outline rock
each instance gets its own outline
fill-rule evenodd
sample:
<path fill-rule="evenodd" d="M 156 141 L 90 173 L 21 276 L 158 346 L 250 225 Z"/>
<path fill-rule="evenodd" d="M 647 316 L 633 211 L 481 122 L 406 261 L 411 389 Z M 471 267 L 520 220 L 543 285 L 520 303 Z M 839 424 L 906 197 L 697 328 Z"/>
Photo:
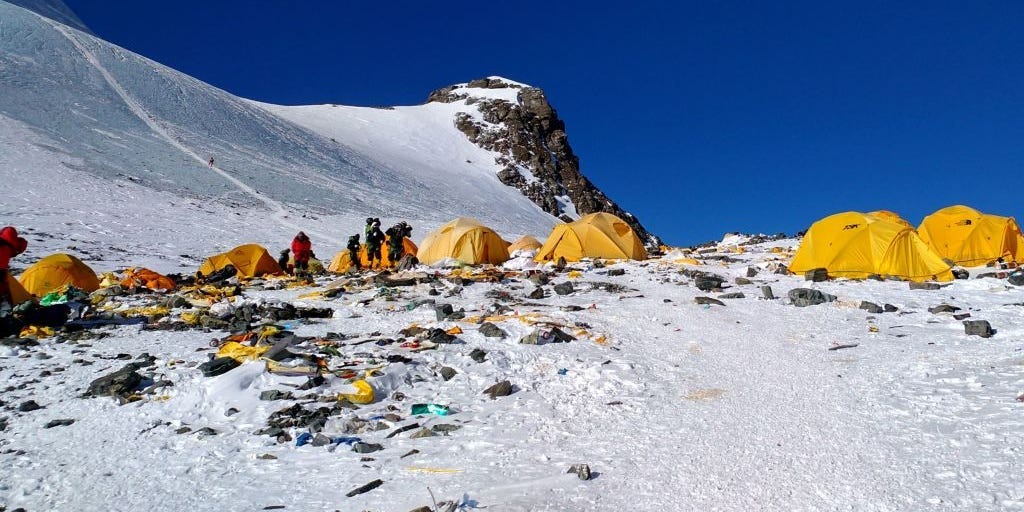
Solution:
<path fill-rule="evenodd" d="M 259 400 L 270 401 L 286 399 L 292 399 L 292 393 L 278 390 L 266 390 L 260 393 Z"/>
<path fill-rule="evenodd" d="M 276 460 L 279 458 L 271 454 L 265 453 L 260 455 L 256 458 L 263 460 Z"/>
<path fill-rule="evenodd" d="M 432 328 L 427 331 L 426 339 L 432 342 L 440 344 L 450 344 L 456 342 L 457 336 L 452 334 L 448 334 L 445 330 L 437 328 Z"/>
<path fill-rule="evenodd" d="M 909 284 L 909 289 L 914 290 L 938 290 L 943 287 L 937 283 L 927 282 L 915 282 L 911 281 Z"/>
<path fill-rule="evenodd" d="M 763 298 L 767 300 L 774 300 L 775 298 L 771 286 L 765 285 L 760 288 Z"/>
<path fill-rule="evenodd" d="M 192 431 L 193 430 L 189 427 L 187 426 L 183 426 L 173 431 L 176 432 L 174 433 L 179 435 L 188 433 Z"/>
<path fill-rule="evenodd" d="M 352 451 L 360 454 L 371 453 L 382 450 L 383 448 L 382 444 L 359 442 L 355 442 L 352 446 Z"/>
<path fill-rule="evenodd" d="M 746 270 L 746 276 L 747 278 L 751 278 L 755 277 L 758 273 L 758 269 L 754 267 L 750 266 L 748 266 Z"/>
<path fill-rule="evenodd" d="M 699 305 L 718 305 L 725 306 L 725 303 L 719 300 L 709 297 L 702 296 L 698 296 L 694 298 L 694 302 Z"/>
<path fill-rule="evenodd" d="M 1007 282 L 1016 286 L 1024 286 L 1024 272 L 1015 272 L 1009 276 L 1008 275 Z"/>
<path fill-rule="evenodd" d="M 400 458 L 401 459 L 420 453 L 420 451 L 416 449 L 413 449 L 408 452 L 402 455 Z"/>
<path fill-rule="evenodd" d="M 458 425 L 448 424 L 438 424 L 431 427 L 432 431 L 439 434 L 447 435 L 452 432 L 454 432 L 462 428 L 462 427 Z"/>
<path fill-rule="evenodd" d="M 164 306 L 170 308 L 186 308 L 191 306 L 190 302 L 186 298 L 179 295 L 173 295 L 164 299 Z"/>
<path fill-rule="evenodd" d="M 960 280 L 970 279 L 970 272 L 965 269 L 960 268 L 960 269 L 955 268 L 951 270 L 955 279 Z"/>
<path fill-rule="evenodd" d="M 195 432 L 198 436 L 213 436 L 219 434 L 216 430 L 210 427 L 205 427 Z"/>
<path fill-rule="evenodd" d="M 783 264 L 779 264 L 774 273 L 778 275 L 787 275 L 790 273 L 788 268 L 787 266 Z"/>
<path fill-rule="evenodd" d="M 513 387 L 510 381 L 504 380 L 489 387 L 483 391 L 484 394 L 488 394 L 492 399 L 496 399 L 497 397 L 508 396 L 513 392 Z"/>
<path fill-rule="evenodd" d="M 562 283 L 556 284 L 553 288 L 556 294 L 561 295 L 566 295 L 570 294 L 574 292 L 574 287 L 572 283 L 568 281 Z"/>
<path fill-rule="evenodd" d="M 981 273 L 976 276 L 975 279 L 992 278 L 998 278 L 998 274 L 995 272 L 984 272 L 986 273 Z"/>
<path fill-rule="evenodd" d="M 576 474 L 580 480 L 586 481 L 591 479 L 591 471 L 588 464 L 573 464 L 566 473 Z"/>
<path fill-rule="evenodd" d="M 544 289 L 540 287 L 537 287 L 529 294 L 526 296 L 530 299 L 535 300 L 544 299 L 545 295 Z"/>
<path fill-rule="evenodd" d="M 311 445 L 315 447 L 326 446 L 331 444 L 331 438 L 320 433 L 316 433 L 311 441 Z"/>
<path fill-rule="evenodd" d="M 346 497 L 351 497 L 368 492 L 379 487 L 383 485 L 383 481 L 379 479 L 375 480 L 346 493 Z"/>
<path fill-rule="evenodd" d="M 616 269 L 609 269 L 607 273 L 608 276 L 622 276 L 625 274 L 625 270 L 620 268 Z"/>
<path fill-rule="evenodd" d="M 970 313 L 964 313 L 962 314 L 954 314 L 953 317 L 956 320 L 963 320 L 972 316 L 971 315 Z"/>
<path fill-rule="evenodd" d="M 976 335 L 985 338 L 991 337 L 995 332 L 991 327 L 988 321 L 982 320 L 965 320 L 963 323 L 966 335 Z"/>
<path fill-rule="evenodd" d="M 37 410 L 44 408 L 39 405 L 33 400 L 29 400 L 20 404 L 17 409 L 20 412 L 29 412 Z"/>
<path fill-rule="evenodd" d="M 434 512 L 432 508 L 428 506 L 422 506 L 411 510 L 408 512 Z"/>
<path fill-rule="evenodd" d="M 441 321 L 446 320 L 454 311 L 452 304 L 437 304 L 435 307 L 436 320 Z"/>
<path fill-rule="evenodd" d="M 822 304 L 823 303 L 835 301 L 837 297 L 817 290 L 805 288 L 796 288 L 789 291 L 788 296 L 793 305 L 799 307 L 804 307 Z"/>
<path fill-rule="evenodd" d="M 440 373 L 444 381 L 448 381 L 452 379 L 458 372 L 453 368 L 445 366 L 440 369 Z"/>
<path fill-rule="evenodd" d="M 741 292 L 733 292 L 722 294 L 717 297 L 720 299 L 738 299 L 745 298 L 745 294 Z"/>
<path fill-rule="evenodd" d="M 143 377 L 136 371 L 144 366 L 139 363 L 133 362 L 128 364 L 116 371 L 96 379 L 91 382 L 85 394 L 92 397 L 107 396 L 123 397 L 132 393 L 139 385 L 143 381 Z"/>
<path fill-rule="evenodd" d="M 477 330 L 484 336 L 490 338 L 504 338 L 508 335 L 506 332 L 498 327 L 494 324 L 490 322 L 484 322 Z"/>
<path fill-rule="evenodd" d="M 422 428 L 410 436 L 411 439 L 415 439 L 428 437 L 432 437 L 436 435 L 431 429 L 426 428 Z"/>
<path fill-rule="evenodd" d="M 738 285 L 749 285 L 754 284 L 752 283 L 754 282 L 747 278 L 742 277 L 738 277 L 733 281 Z"/>
<path fill-rule="evenodd" d="M 934 314 L 949 313 L 953 313 L 960 310 L 961 308 L 954 306 L 946 304 L 941 304 L 941 305 L 929 308 L 928 309 L 929 312 Z"/>
<path fill-rule="evenodd" d="M 469 357 L 478 363 L 482 363 L 486 360 L 487 352 L 481 349 L 477 348 L 470 351 Z"/>
<path fill-rule="evenodd" d="M 225 416 L 229 417 L 239 413 L 239 409 L 235 408 L 232 407 L 225 411 Z"/>
<path fill-rule="evenodd" d="M 806 281 L 819 282 L 827 281 L 829 278 L 827 269 L 823 268 L 817 268 L 805 272 L 804 276 Z"/>
<path fill-rule="evenodd" d="M 862 301 L 859 306 L 859 309 L 867 311 L 873 314 L 880 314 L 885 311 L 882 307 L 874 303 L 866 301 Z"/>
<path fill-rule="evenodd" d="M 702 274 L 704 273 L 694 276 L 694 285 L 699 289 L 706 292 L 712 291 L 720 288 L 724 280 L 722 277 L 711 274 Z"/>
<path fill-rule="evenodd" d="M 899 308 L 891 304 L 886 303 L 883 307 L 884 312 L 895 312 L 899 311 Z"/>
<path fill-rule="evenodd" d="M 535 285 L 539 287 L 545 285 L 549 283 L 549 277 L 546 273 L 540 272 L 529 275 L 528 280 Z"/>
<path fill-rule="evenodd" d="M 206 362 L 200 365 L 199 368 L 205 377 L 212 377 L 221 375 L 241 365 L 241 363 L 230 357 L 220 357 Z"/>

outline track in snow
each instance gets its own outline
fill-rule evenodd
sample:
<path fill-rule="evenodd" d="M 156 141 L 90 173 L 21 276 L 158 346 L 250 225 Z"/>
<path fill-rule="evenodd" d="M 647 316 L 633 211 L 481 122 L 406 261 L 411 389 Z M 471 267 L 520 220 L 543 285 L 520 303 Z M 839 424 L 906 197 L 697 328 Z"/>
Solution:
<path fill-rule="evenodd" d="M 208 165 L 208 161 L 194 151 L 177 140 L 165 129 L 127 92 L 92 52 L 81 43 L 69 28 L 57 22 L 42 18 L 49 24 L 66 37 L 101 75 L 119 97 L 123 100 L 130 110 L 152 130 L 174 147 L 203 165 Z M 289 213 L 286 207 L 280 202 L 266 196 L 216 166 L 209 166 L 212 170 L 246 194 L 261 202 L 273 212 L 272 217 L 278 224 L 296 231 L 307 231 L 311 234 L 335 244 L 343 244 L 341 240 L 325 234 L 309 230 L 288 220 Z"/>

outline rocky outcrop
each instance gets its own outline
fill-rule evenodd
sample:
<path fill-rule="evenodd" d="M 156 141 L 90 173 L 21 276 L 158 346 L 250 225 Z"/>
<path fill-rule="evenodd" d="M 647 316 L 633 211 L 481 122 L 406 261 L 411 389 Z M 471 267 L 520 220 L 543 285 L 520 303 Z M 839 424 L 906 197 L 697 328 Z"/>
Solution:
<path fill-rule="evenodd" d="M 518 188 L 526 196 L 546 211 L 567 221 L 571 219 L 565 215 L 565 207 L 570 201 L 580 215 L 598 212 L 612 213 L 625 220 L 648 245 L 655 246 L 661 243 L 659 238 L 646 230 L 635 216 L 625 211 L 592 184 L 579 170 L 579 160 L 569 144 L 564 124 L 548 101 L 543 90 L 495 78 L 485 78 L 436 90 L 429 95 L 427 102 L 451 103 L 461 101 L 476 107 L 483 118 L 471 112 L 460 112 L 454 120 L 455 126 L 476 145 L 497 153 L 496 162 L 501 168 L 497 175 L 504 184 Z M 516 102 L 507 101 L 510 95 L 479 94 L 480 89 L 517 89 Z"/>

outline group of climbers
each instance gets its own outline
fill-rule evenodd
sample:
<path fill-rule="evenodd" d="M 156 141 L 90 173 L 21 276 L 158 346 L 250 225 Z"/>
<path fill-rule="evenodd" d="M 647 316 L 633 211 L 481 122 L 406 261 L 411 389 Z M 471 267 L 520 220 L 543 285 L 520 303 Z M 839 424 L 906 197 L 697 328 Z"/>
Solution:
<path fill-rule="evenodd" d="M 400 222 L 385 231 L 381 231 L 381 222 L 379 218 L 367 217 L 364 229 L 364 236 L 366 248 L 367 260 L 370 268 L 384 268 L 386 260 L 392 265 L 396 265 L 403 257 L 405 248 L 404 243 L 405 238 L 411 237 L 412 227 L 405 221 Z M 309 261 L 316 258 L 309 238 L 305 233 L 300 231 L 292 241 L 291 248 L 281 251 L 278 263 L 282 269 L 295 274 L 307 273 L 309 269 Z M 346 247 L 355 270 L 362 270 L 362 261 L 359 254 L 362 247 L 360 243 L 360 233 L 349 237 Z M 383 246 L 387 244 L 387 260 L 383 256 Z"/>

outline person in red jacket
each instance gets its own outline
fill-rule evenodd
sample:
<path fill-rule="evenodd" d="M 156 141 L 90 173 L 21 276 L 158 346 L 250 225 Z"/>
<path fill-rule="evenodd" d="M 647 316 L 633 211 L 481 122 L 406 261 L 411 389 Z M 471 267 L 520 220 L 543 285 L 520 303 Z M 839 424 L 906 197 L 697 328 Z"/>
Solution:
<path fill-rule="evenodd" d="M 8 284 L 9 265 L 12 258 L 24 252 L 28 245 L 27 240 L 19 236 L 15 228 L 11 226 L 7 226 L 0 230 L 0 302 L 6 301 L 8 303 L 13 305 L 13 299 Z"/>
<path fill-rule="evenodd" d="M 308 266 L 309 260 L 312 255 L 311 241 L 305 233 L 300 231 L 293 240 L 291 244 L 291 249 L 294 259 L 294 268 L 297 273 L 301 271 L 304 272 L 308 270 Z"/>

